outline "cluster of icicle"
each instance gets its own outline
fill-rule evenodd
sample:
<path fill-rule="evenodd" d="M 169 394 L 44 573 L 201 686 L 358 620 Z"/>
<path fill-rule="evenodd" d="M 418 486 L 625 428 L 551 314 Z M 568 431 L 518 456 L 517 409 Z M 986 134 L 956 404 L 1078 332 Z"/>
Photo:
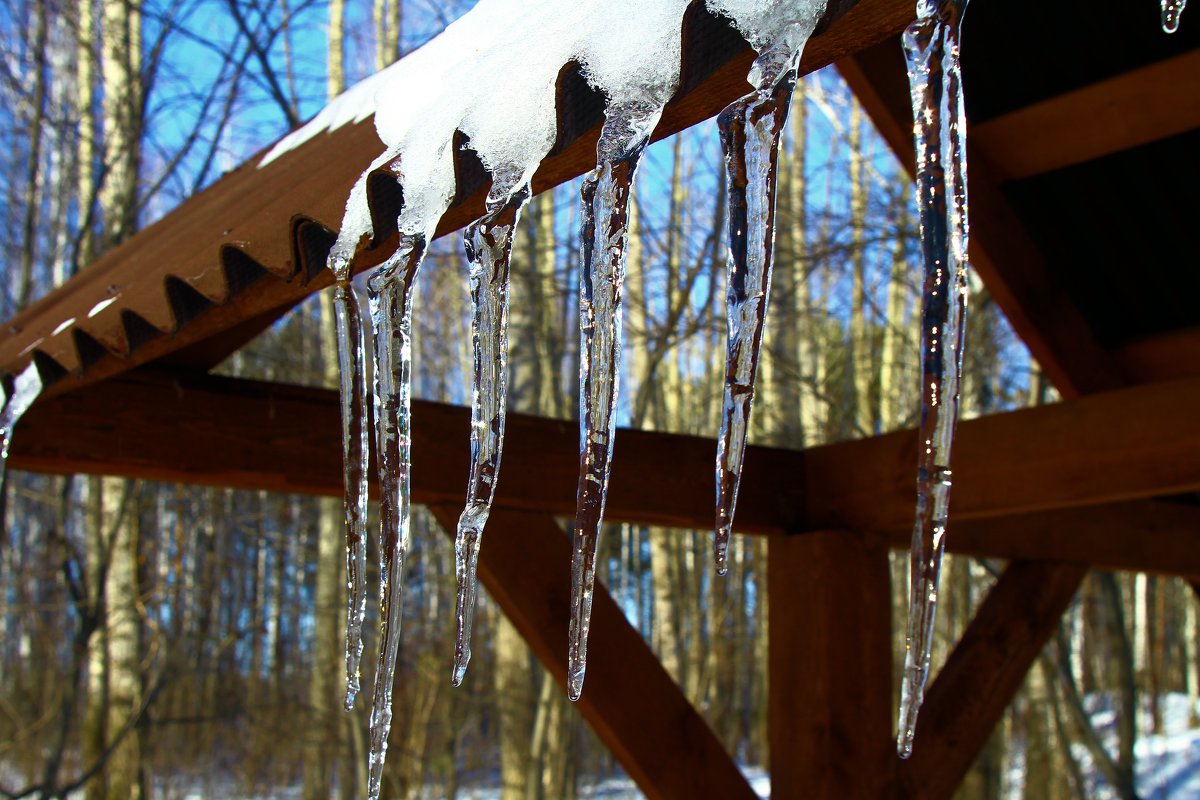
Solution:
<path fill-rule="evenodd" d="M 386 149 L 356 184 L 328 264 L 334 274 L 343 418 L 349 600 L 346 642 L 347 710 L 358 693 L 365 597 L 369 395 L 373 399 L 381 500 L 380 565 L 381 637 L 372 704 L 369 795 L 377 798 L 391 719 L 391 694 L 398 649 L 404 561 L 409 547 L 411 312 L 414 285 L 429 243 L 454 191 L 453 141 L 460 130 L 493 176 L 484 216 L 467 228 L 464 244 L 470 267 L 474 358 L 470 472 L 466 504 L 456 531 L 456 641 L 452 680 L 459 685 L 469 662 L 478 555 L 497 483 L 504 437 L 509 263 L 513 232 L 531 192 L 531 178 L 555 139 L 554 92 L 559 69 L 573 59 L 608 100 L 594 170 L 585 177 L 581 193 L 580 380 L 580 465 L 574 535 L 567 684 L 571 699 L 579 698 L 584 681 L 597 552 L 611 465 L 620 374 L 622 303 L 629 202 L 637 166 L 679 78 L 681 18 L 689 0 L 589 0 L 564 6 L 554 0 L 481 0 L 474 10 L 423 49 L 354 89 L 269 154 L 264 164 L 322 130 L 374 113 Z M 948 458 L 956 414 L 966 282 L 966 193 L 961 92 L 957 63 L 958 25 L 966 0 L 919 0 L 919 19 L 906 38 L 913 84 L 926 273 L 923 439 L 913 557 L 913 599 L 900 738 L 901 752 L 907 752 L 926 671 L 949 484 Z M 729 106 L 718 118 L 728 178 L 727 368 L 716 466 L 715 557 L 718 573 L 725 573 L 771 279 L 777 160 L 803 48 L 825 10 L 825 0 L 706 0 L 711 11 L 729 17 L 759 54 L 749 75 L 753 91 Z M 374 382 L 367 387 L 366 334 L 351 278 L 357 253 L 375 237 L 366 196 L 367 177 L 379 169 L 391 172 L 403 190 L 397 250 L 367 281 Z"/>

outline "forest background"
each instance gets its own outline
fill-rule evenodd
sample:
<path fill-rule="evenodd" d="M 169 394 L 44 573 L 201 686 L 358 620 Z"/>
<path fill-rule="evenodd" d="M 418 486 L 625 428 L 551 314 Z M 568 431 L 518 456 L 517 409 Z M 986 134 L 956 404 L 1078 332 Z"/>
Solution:
<path fill-rule="evenodd" d="M 362 796 L 365 781 L 366 712 L 341 712 L 344 562 L 340 505 L 314 498 L 89 477 L 61 478 L 11 472 L 3 486 L 0 548 L 0 797 Z M 14 235 L 4 250 L 0 317 L 8 318 L 310 116 L 331 96 L 432 37 L 471 5 L 461 0 L 6 0 L 0 7 L 0 218 Z M 821 71 L 798 86 L 781 169 L 776 274 L 752 442 L 796 448 L 910 427 L 916 414 L 917 229 L 907 180 L 834 70 Z M 1151 576 L 1093 573 L 958 793 L 963 799 L 1135 797 L 1135 742 L 1165 730 L 1167 709 L 1180 707 L 1195 726 L 1200 679 L 1196 596 L 1185 583 Z M 452 547 L 429 515 L 416 511 L 385 796 L 446 796 L 494 786 L 504 799 L 571 798 L 620 771 L 494 604 L 480 601 L 472 666 L 463 688 L 450 689 L 454 568 Z M 629 263 L 621 424 L 710 436 L 716 431 L 723 358 L 723 171 L 711 122 L 651 146 L 638 177 Z M 715 580 L 708 558 L 710 532 L 610 525 L 602 541 L 601 578 L 739 763 L 767 768 L 765 542 L 735 536 L 729 577 Z M 577 411 L 577 181 L 538 196 L 525 212 L 513 258 L 510 408 L 572 419 Z M 465 263 L 458 236 L 436 242 L 418 290 L 415 390 L 421 398 L 463 404 L 469 398 L 470 343 Z M 982 286 L 975 281 L 970 309 L 964 402 L 968 417 L 1056 399 Z M 226 374 L 334 387 L 336 363 L 328 298 L 316 296 L 220 367 Z M 949 557 L 934 668 L 966 625 L 1001 564 Z M 897 659 L 903 648 L 907 556 L 892 553 Z"/>

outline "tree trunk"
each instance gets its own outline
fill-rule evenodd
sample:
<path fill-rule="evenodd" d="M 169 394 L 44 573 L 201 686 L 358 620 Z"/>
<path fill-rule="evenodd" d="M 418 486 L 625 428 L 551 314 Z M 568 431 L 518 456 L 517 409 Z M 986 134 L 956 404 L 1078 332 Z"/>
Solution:
<path fill-rule="evenodd" d="M 33 58 L 33 74 L 31 78 L 31 104 L 28 135 L 29 151 L 27 156 L 25 197 L 23 205 L 23 222 L 19 269 L 20 281 L 17 298 L 19 307 L 25 307 L 31 302 L 33 293 L 35 260 L 37 255 L 37 228 L 40 193 L 41 151 L 46 110 L 46 98 L 47 10 L 45 2 L 34 2 L 34 24 L 32 48 Z"/>
<path fill-rule="evenodd" d="M 104 248 L 110 247 L 133 233 L 137 228 L 138 182 L 140 158 L 142 90 L 139 71 L 140 67 L 141 17 L 137 7 L 124 0 L 102 0 L 103 25 L 101 70 L 104 88 L 103 105 L 104 127 L 104 162 L 106 170 L 99 194 L 99 202 L 104 215 Z"/>
<path fill-rule="evenodd" d="M 344 57 L 344 28 L 345 0 L 329 0 L 329 16 L 327 40 L 327 98 L 331 100 L 342 92 L 345 88 Z"/>
<path fill-rule="evenodd" d="M 95 246 L 92 215 L 96 197 L 95 166 L 94 162 L 96 142 L 95 117 L 93 106 L 95 97 L 95 33 L 93 0 L 78 0 L 77 12 L 78 36 L 76 63 L 76 92 L 75 109 L 78 121 L 77 157 L 78 161 L 77 206 L 80 227 L 78 259 L 75 267 L 90 263 L 94 256 Z"/>
<path fill-rule="evenodd" d="M 866 217 L 867 187 L 865 173 L 865 158 L 862 146 L 862 107 L 852 98 L 850 124 L 850 163 L 851 223 L 853 274 L 850 325 L 852 384 L 854 400 L 854 432 L 856 436 L 870 436 L 876 432 L 871 391 L 874 362 L 871 351 L 871 335 L 867 324 L 866 267 Z"/>
<path fill-rule="evenodd" d="M 908 278 L 910 271 L 904 254 L 904 237 L 902 233 L 897 236 L 892 258 L 892 267 L 887 290 L 887 317 L 884 323 L 884 333 L 880 371 L 880 407 L 881 431 L 888 432 L 901 428 L 912 411 L 904 401 L 906 394 L 905 366 L 909 361 L 910 326 L 908 318 L 909 296 Z M 905 182 L 898 202 L 897 218 L 908 220 L 908 186 Z M 901 230 L 908 225 L 900 225 Z"/>
<path fill-rule="evenodd" d="M 527 776 L 529 772 L 531 735 L 533 726 L 533 690 L 528 648 L 514 625 L 503 615 L 498 615 L 495 642 L 496 657 L 495 672 L 495 693 L 499 714 L 499 738 L 501 758 L 500 773 L 502 800 L 525 800 Z"/>
<path fill-rule="evenodd" d="M 1189 727 L 1200 725 L 1200 621 L 1197 609 L 1198 600 L 1194 592 L 1187 591 L 1183 599 L 1185 619 L 1184 628 L 1184 652 L 1185 664 L 1184 668 L 1189 711 L 1188 720 Z"/>

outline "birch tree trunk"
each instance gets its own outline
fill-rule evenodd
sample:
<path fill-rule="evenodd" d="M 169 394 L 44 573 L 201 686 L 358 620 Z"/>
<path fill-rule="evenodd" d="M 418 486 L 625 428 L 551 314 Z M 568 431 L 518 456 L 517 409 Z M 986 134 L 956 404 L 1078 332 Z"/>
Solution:
<path fill-rule="evenodd" d="M 133 233 L 137 228 L 138 180 L 140 157 L 142 91 L 140 71 L 141 14 L 139 8 L 127 0 L 102 0 L 102 47 L 101 72 L 104 89 L 103 106 L 104 154 L 105 173 L 99 192 L 99 203 L 104 219 L 104 248 L 110 247 Z"/>
<path fill-rule="evenodd" d="M 78 119 L 78 134 L 77 143 L 78 173 L 76 201 L 80 226 L 78 262 L 75 266 L 90 263 L 94 256 L 95 243 L 92 214 L 95 204 L 96 186 L 95 171 L 96 123 L 93 109 L 95 88 L 95 9 L 93 0 L 78 0 L 77 13 L 78 37 L 76 61 L 76 115 Z"/>
<path fill-rule="evenodd" d="M 1184 642 L 1185 676 L 1188 701 L 1188 724 L 1193 727 L 1200 724 L 1200 651 L 1200 617 L 1197 613 L 1197 598 L 1194 592 L 1188 591 L 1183 598 L 1185 620 L 1184 627 Z"/>
<path fill-rule="evenodd" d="M 867 190 L 865 164 L 862 142 L 862 110 L 857 101 L 852 98 L 850 104 L 849 148 L 850 152 L 849 178 L 851 198 L 851 226 L 853 273 L 850 325 L 852 386 L 854 399 L 854 431 L 856 436 L 874 435 L 875 427 L 871 390 L 874 361 L 871 352 L 871 336 L 866 319 L 867 309 L 866 279 L 867 263 L 865 242 Z"/>
<path fill-rule="evenodd" d="M 887 291 L 887 316 L 884 327 L 880 372 L 880 410 L 881 432 L 888 432 L 900 428 L 911 413 L 904 401 L 907 386 L 905 365 L 909 362 L 911 332 L 908 318 L 909 296 L 908 280 L 909 266 L 905 258 L 903 230 L 908 226 L 901 223 L 892 256 L 892 264 Z M 908 205 L 909 189 L 905 182 L 897 204 L 896 218 L 906 221 L 909 216 Z"/>
<path fill-rule="evenodd" d="M 132 516 L 126 513 L 126 500 L 132 488 L 125 479 L 97 478 L 89 480 L 87 496 L 89 585 L 94 587 L 92 605 L 97 614 L 98 628 L 88 650 L 87 681 L 88 692 L 83 736 L 85 767 L 103 765 L 94 778 L 86 784 L 85 792 L 89 800 L 112 800 L 142 797 L 142 785 L 139 741 L 135 731 L 142 695 L 137 569 L 138 534 Z"/>
<path fill-rule="evenodd" d="M 46 109 L 47 7 L 45 2 L 35 2 L 33 6 L 34 14 L 34 26 L 32 48 L 33 57 L 30 118 L 28 122 L 29 151 L 26 162 L 26 185 L 23 209 L 22 234 L 19 267 L 19 285 L 17 299 L 19 307 L 27 306 L 32 301 L 34 282 L 34 272 L 38 241 L 37 230 L 40 203 L 41 153 Z"/>
<path fill-rule="evenodd" d="M 344 56 L 344 34 L 345 0 L 329 0 L 329 17 L 327 37 L 327 99 L 333 99 L 345 89 Z"/>

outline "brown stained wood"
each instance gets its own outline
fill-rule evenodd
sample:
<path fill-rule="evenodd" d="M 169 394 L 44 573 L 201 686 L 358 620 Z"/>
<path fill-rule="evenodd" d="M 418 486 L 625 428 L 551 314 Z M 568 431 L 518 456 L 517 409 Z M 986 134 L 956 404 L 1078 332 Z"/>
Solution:
<path fill-rule="evenodd" d="M 243 325 L 249 319 L 271 320 L 330 282 L 325 271 L 306 284 L 298 278 L 292 258 L 293 219 L 308 219 L 336 231 L 349 190 L 361 171 L 382 149 L 370 120 L 319 135 L 260 170 L 257 157 L 182 204 L 177 209 L 82 271 L 78 276 L 6 324 L 7 337 L 0 339 L 0 367 L 12 373 L 24 367 L 35 347 L 71 373 L 48 390 L 48 396 L 119 374 L 240 328 L 241 336 L 224 338 L 225 347 L 236 347 L 255 331 Z M 914 13 L 911 0 L 861 0 L 809 42 L 802 67 L 816 69 L 902 30 Z M 744 77 L 753 55 L 748 48 L 724 64 L 714 66 L 706 78 L 669 105 L 655 134 L 657 140 L 712 116 L 748 89 Z M 592 167 L 598 128 L 593 126 L 544 163 L 535 177 L 535 190 L 541 191 L 576 177 Z M 220 248 L 235 245 L 271 274 L 229 298 L 221 275 Z M 163 286 L 168 276 L 175 276 L 218 304 L 181 325 Z M 483 186 L 451 209 L 438 228 L 443 235 L 465 226 L 483 211 Z M 70 331 L 54 332 L 68 319 L 112 352 L 83 367 Z M 132 311 L 162 333 L 130 354 L 121 322 L 124 311 Z M 365 255 L 360 268 L 376 265 L 396 246 L 390 239 Z M 88 313 L 101 301 L 115 296 L 118 300 L 91 318 Z M 204 360 L 212 362 L 222 351 L 210 347 Z"/>
<path fill-rule="evenodd" d="M 756 795 L 727 752 L 602 585 L 597 584 L 593 605 L 586 681 L 577 708 L 646 796 L 665 800 L 706 797 L 750 800 Z M 479 575 L 489 592 L 560 685 L 565 687 L 570 598 L 570 540 L 552 516 L 544 513 L 497 510 L 491 513 L 480 553 Z M 433 513 L 447 534 L 452 536 L 462 505 L 433 506 Z M 490 680 L 475 667 L 465 680 Z"/>
<path fill-rule="evenodd" d="M 801 537 L 773 537 L 768 552 L 769 642 L 769 733 L 772 798 L 810 798 L 814 800 L 874 800 L 888 795 L 895 758 L 893 727 L 891 608 L 887 544 L 873 536 L 840 532 L 817 532 Z"/>
<path fill-rule="evenodd" d="M 1200 376 L 1200 329 L 1193 328 L 1155 336 L 1132 343 L 1115 351 L 1114 357 L 1128 383 L 1140 383 Z"/>
<path fill-rule="evenodd" d="M 972 134 L 968 131 L 971 228 L 970 254 L 972 265 L 1020 338 L 1061 394 L 1067 398 L 1121 386 L 1121 377 L 1109 354 L 1101 346 L 1087 322 L 1062 287 L 1049 276 L 1045 260 L 999 188 L 995 168 L 977 148 Z M 905 63 L 898 38 L 870 47 L 837 64 L 840 71 L 885 140 L 909 173 L 913 173 L 912 117 Z"/>
<path fill-rule="evenodd" d="M 961 423 L 956 444 L 954 513 L 948 548 L 994 557 L 1048 557 L 1086 561 L 1093 556 L 1109 568 L 1143 568 L 1166 573 L 1200 574 L 1200 548 L 1193 546 L 1195 531 L 1187 529 L 1188 511 L 1167 506 L 1125 535 L 1116 520 L 1137 521 L 1138 510 L 1131 505 L 1095 532 L 1064 524 L 1054 532 L 1054 517 L 1029 517 L 1030 529 L 1050 531 L 1041 537 L 999 524 L 973 526 L 973 521 L 1200 491 L 1200 378 L 1145 386 Z M 22 421 L 12 442 L 12 468 L 59 473 L 77 472 L 337 496 L 341 493 L 339 405 L 334 391 L 213 377 L 133 373 L 37 404 Z M 909 432 L 796 452 L 750 447 L 739 505 L 739 532 L 778 534 L 827 529 L 877 531 L 901 548 L 911 533 L 914 493 L 915 435 Z M 711 467 L 716 445 L 708 438 L 623 430 L 618 432 L 607 519 L 696 529 L 711 526 Z M 497 506 L 567 515 L 574 513 L 578 451 L 577 423 L 510 414 Z M 468 468 L 469 410 L 417 401 L 413 413 L 413 493 L 419 503 L 457 503 L 463 499 Z M 1089 518 L 1102 524 L 1102 512 Z"/>
<path fill-rule="evenodd" d="M 996 179 L 1001 182 L 1034 176 L 1177 135 L 1200 127 L 1200 51 L 1193 51 L 1015 111 L 972 128 L 969 135 L 975 147 L 994 165 Z"/>
<path fill-rule="evenodd" d="M 965 633 L 926 692 L 918 722 L 913 754 L 897 768 L 899 796 L 922 800 L 949 800 L 957 789 L 1074 596 L 1087 571 L 1085 567 L 1044 562 L 1017 561 L 1010 564 L 984 600 Z"/>
<path fill-rule="evenodd" d="M 972 520 L 952 520 L 948 537 L 949 547 L 954 554 L 988 558 L 1022 559 L 1067 562 L 1101 570 L 1145 572 L 1153 574 L 1176 575 L 1200 580 L 1200 520 L 1200 506 L 1162 500 L 1141 500 Z M 908 548 L 908 537 L 904 531 L 896 530 L 888 535 L 890 545 L 899 549 Z"/>

